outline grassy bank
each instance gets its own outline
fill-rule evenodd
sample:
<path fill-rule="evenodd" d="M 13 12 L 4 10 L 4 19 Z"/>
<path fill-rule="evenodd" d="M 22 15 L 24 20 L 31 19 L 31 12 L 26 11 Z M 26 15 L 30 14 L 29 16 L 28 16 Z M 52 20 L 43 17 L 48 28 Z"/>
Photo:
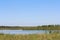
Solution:
<path fill-rule="evenodd" d="M 41 26 L 0 26 L 0 30 L 60 30 L 60 25 L 43 25 Z"/>
<path fill-rule="evenodd" d="M 17 35 L 4 34 L 0 34 L 0 40 L 60 40 L 60 34 L 54 34 L 56 33 L 52 34 L 35 34 L 23 35 L 17 34 L 19 35 L 15 34 Z"/>

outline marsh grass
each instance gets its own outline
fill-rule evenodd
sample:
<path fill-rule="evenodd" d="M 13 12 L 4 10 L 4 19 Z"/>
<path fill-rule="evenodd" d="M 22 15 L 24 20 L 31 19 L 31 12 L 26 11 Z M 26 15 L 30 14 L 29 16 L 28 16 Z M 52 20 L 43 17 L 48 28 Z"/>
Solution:
<path fill-rule="evenodd" d="M 15 35 L 9 34 L 0 34 L 0 40 L 60 40 L 60 34 L 55 33 L 53 34 L 35 34 L 23 35 L 19 34 Z"/>

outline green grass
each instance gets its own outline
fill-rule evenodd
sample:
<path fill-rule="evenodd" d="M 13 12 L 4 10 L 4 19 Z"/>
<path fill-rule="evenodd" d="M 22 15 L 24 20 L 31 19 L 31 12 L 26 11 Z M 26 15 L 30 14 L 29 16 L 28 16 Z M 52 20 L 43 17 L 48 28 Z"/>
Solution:
<path fill-rule="evenodd" d="M 15 26 L 17 27 L 0 27 L 0 30 L 60 30 L 60 26 L 58 27 L 52 27 L 54 26 L 50 27 L 45 26 L 47 27 L 19 27 Z"/>
<path fill-rule="evenodd" d="M 60 25 L 43 25 L 41 26 L 0 26 L 0 30 L 60 30 Z"/>
<path fill-rule="evenodd" d="M 60 34 L 54 33 L 52 34 L 34 34 L 24 35 L 18 34 L 14 35 L 6 34 L 0 34 L 0 40 L 60 40 Z"/>

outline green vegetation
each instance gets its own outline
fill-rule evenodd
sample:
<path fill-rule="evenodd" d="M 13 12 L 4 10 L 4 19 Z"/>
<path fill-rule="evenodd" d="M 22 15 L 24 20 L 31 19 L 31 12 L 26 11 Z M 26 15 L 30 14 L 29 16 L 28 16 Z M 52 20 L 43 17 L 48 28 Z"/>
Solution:
<path fill-rule="evenodd" d="M 25 30 L 49 30 L 49 34 L 24 34 L 26 35 L 22 34 L 6 34 L 0 33 L 0 40 L 60 40 L 60 35 L 59 31 L 57 31 L 60 30 L 60 25 L 44 25 L 42 26 L 37 26 L 31 27 L 27 27 L 23 26 L 25 27 L 19 26 L 12 26 L 14 27 L 10 26 L 0 26 L 0 30 L 3 30 L 1 29 L 6 30 L 10 30 L 8 29 L 13 30 L 22 30 L 20 29 Z M 52 30 L 57 30 L 53 32 Z"/>
<path fill-rule="evenodd" d="M 43 25 L 41 26 L 28 26 L 30 27 L 26 26 L 0 26 L 0 30 L 3 30 L 1 29 L 6 30 L 4 29 L 9 30 L 7 29 L 14 30 L 60 30 L 60 25 Z"/>
<path fill-rule="evenodd" d="M 27 35 L 15 34 L 17 35 L 11 34 L 0 34 L 0 40 L 60 40 L 60 34 L 58 33 L 54 33 L 52 34 L 31 34 Z"/>

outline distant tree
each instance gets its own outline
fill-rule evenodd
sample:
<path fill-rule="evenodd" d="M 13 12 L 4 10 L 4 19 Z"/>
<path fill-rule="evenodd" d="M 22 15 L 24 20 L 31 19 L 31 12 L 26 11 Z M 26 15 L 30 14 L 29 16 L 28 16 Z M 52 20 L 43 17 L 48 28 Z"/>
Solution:
<path fill-rule="evenodd" d="M 47 27 L 47 25 L 43 25 L 40 27 Z"/>
<path fill-rule="evenodd" d="M 42 26 L 38 26 L 36 27 L 40 27 Z"/>
<path fill-rule="evenodd" d="M 48 27 L 54 27 L 54 25 L 48 25 Z"/>

